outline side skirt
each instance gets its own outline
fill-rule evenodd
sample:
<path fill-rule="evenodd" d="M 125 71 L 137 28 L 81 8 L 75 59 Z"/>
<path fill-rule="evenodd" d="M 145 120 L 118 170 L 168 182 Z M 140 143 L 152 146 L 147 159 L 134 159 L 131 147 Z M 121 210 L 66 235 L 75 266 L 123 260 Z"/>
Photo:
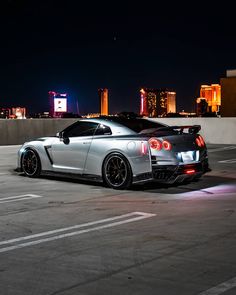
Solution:
<path fill-rule="evenodd" d="M 48 171 L 44 170 L 45 171 L 42 171 L 41 175 L 50 176 L 55 176 L 68 178 L 73 179 L 84 180 L 88 180 L 96 182 L 103 182 L 103 181 L 102 177 L 98 175 L 88 174 L 77 174 L 61 172 Z"/>

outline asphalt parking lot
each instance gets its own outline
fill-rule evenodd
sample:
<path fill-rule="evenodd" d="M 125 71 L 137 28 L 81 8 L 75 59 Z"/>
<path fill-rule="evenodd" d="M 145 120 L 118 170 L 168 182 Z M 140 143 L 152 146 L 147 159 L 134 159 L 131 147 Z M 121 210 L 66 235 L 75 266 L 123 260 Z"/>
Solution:
<path fill-rule="evenodd" d="M 162 186 L 155 184 L 148 184 L 144 186 L 135 186 L 125 191 L 116 191 L 97 184 L 61 178 L 49 177 L 31 179 L 18 174 L 14 170 L 16 166 L 16 153 L 19 146 L 0 146 L 0 295 L 44 295 L 119 294 L 198 295 L 236 295 L 236 146 L 222 145 L 208 145 L 211 171 L 203 176 L 199 181 L 177 186 Z"/>

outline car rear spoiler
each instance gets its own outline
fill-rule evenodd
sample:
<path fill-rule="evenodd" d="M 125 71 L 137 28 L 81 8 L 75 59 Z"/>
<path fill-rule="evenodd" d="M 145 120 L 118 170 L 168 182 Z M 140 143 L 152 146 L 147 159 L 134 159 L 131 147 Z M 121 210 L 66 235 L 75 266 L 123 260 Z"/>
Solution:
<path fill-rule="evenodd" d="M 187 125 L 185 126 L 170 126 L 157 128 L 156 131 L 174 130 L 178 131 L 179 134 L 182 134 L 186 128 L 187 130 L 188 128 L 188 133 L 192 134 L 196 134 L 201 130 L 201 126 L 199 125 Z"/>

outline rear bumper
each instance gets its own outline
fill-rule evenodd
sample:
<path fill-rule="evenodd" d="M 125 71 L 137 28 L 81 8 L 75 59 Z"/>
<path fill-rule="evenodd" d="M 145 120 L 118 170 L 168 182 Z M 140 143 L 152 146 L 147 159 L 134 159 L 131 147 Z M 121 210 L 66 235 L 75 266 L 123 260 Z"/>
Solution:
<path fill-rule="evenodd" d="M 159 166 L 154 166 L 152 167 L 153 173 L 153 180 L 154 180 L 161 183 L 166 183 L 171 184 L 177 182 L 182 182 L 187 180 L 190 181 L 194 179 L 200 178 L 203 174 L 210 170 L 208 166 L 208 162 L 207 159 L 202 162 L 191 164 L 181 165 L 175 166 L 177 165 Z"/>
<path fill-rule="evenodd" d="M 203 174 L 209 171 L 210 171 L 208 164 L 208 159 L 206 158 L 202 162 L 192 163 L 194 164 L 178 165 L 152 165 L 152 171 L 150 172 L 143 173 L 136 175 L 133 179 L 133 183 L 138 183 L 151 182 L 153 181 L 161 183 L 172 184 L 176 182 L 190 181 L 194 179 L 200 178 Z M 188 173 L 191 169 L 192 173 Z"/>

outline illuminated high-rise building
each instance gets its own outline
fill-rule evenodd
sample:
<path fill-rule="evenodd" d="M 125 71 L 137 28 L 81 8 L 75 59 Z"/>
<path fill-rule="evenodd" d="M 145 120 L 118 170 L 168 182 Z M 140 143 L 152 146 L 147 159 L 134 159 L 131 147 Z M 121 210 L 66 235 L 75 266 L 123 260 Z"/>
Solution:
<path fill-rule="evenodd" d="M 221 86 L 218 84 L 213 84 L 209 85 L 201 85 L 200 93 L 200 97 L 197 100 L 198 105 L 202 100 L 204 98 L 208 106 L 207 108 L 207 112 L 212 113 L 214 113 L 219 112 L 221 104 Z"/>
<path fill-rule="evenodd" d="M 146 89 L 142 88 L 140 91 L 141 100 L 140 105 L 140 115 L 147 116 L 148 116 L 147 100 L 147 93 Z"/>
<path fill-rule="evenodd" d="M 53 117 L 61 117 L 63 113 L 66 113 L 67 111 L 67 105 L 68 95 L 65 93 L 58 93 L 54 91 L 49 91 L 49 97 L 50 111 L 50 115 Z"/>
<path fill-rule="evenodd" d="M 171 92 L 166 89 L 158 89 L 142 88 L 140 91 L 141 102 L 140 105 L 140 115 L 151 117 L 162 117 L 166 115 L 167 113 L 172 112 L 176 112 L 176 92 Z"/>
<path fill-rule="evenodd" d="M 99 98 L 100 108 L 100 113 L 101 115 L 105 115 L 105 116 L 109 114 L 108 111 L 108 89 L 106 88 L 102 88 L 98 89 Z"/>

